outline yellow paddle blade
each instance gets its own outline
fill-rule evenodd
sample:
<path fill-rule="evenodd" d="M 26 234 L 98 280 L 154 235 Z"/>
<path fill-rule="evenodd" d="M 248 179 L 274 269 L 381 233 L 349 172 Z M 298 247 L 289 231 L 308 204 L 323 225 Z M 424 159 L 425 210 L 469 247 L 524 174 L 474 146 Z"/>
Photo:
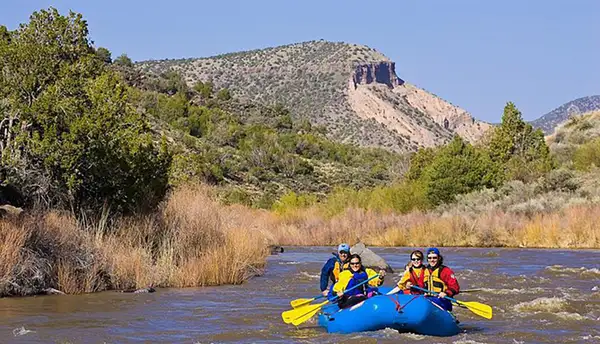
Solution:
<path fill-rule="evenodd" d="M 304 298 L 301 298 L 297 299 L 290 301 L 290 305 L 294 308 L 297 308 L 308 304 L 316 299 L 317 298 L 309 298 L 311 299 Z"/>
<path fill-rule="evenodd" d="M 297 325 L 309 319 L 321 309 L 325 304 L 330 301 L 325 301 L 322 303 L 314 305 L 310 304 L 308 305 L 302 306 L 298 308 L 286 311 L 282 313 L 282 318 L 285 323 L 291 323 Z"/>
<path fill-rule="evenodd" d="M 477 302 L 465 302 L 456 300 L 459 305 L 467 308 L 474 313 L 478 315 L 487 319 L 492 319 L 493 314 L 492 307 L 488 305 Z"/>

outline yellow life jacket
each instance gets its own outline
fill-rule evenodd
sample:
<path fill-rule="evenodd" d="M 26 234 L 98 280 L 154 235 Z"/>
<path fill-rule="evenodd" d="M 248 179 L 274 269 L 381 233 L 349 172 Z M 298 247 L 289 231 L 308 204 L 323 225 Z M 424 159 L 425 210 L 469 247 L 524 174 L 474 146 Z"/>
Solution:
<path fill-rule="evenodd" d="M 428 268 L 424 268 L 424 283 L 425 289 L 436 292 L 443 292 L 447 289 L 447 285 L 444 282 L 440 277 L 441 270 L 445 267 L 443 265 L 436 268 L 432 271 Z"/>
<path fill-rule="evenodd" d="M 341 265 L 339 261 L 336 261 L 334 265 L 334 268 L 332 272 L 333 274 L 333 278 L 332 280 L 334 283 L 339 281 L 339 277 L 341 272 L 344 270 L 348 269 L 349 266 L 349 262 L 347 262 L 342 265 Z"/>

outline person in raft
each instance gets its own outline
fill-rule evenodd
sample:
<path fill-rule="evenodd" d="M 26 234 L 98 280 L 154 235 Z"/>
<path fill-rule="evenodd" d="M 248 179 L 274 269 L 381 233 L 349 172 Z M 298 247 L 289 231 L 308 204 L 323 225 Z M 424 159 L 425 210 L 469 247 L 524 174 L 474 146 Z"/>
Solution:
<path fill-rule="evenodd" d="M 377 287 L 383 283 L 385 274 L 385 270 L 379 270 L 379 277 L 371 279 L 368 283 L 365 283 L 345 293 L 343 292 L 369 279 L 376 275 L 375 271 L 369 268 L 364 268 L 362 264 L 361 257 L 357 254 L 350 255 L 349 265 L 349 269 L 342 271 L 339 277 L 339 281 L 334 284 L 333 291 L 339 298 L 338 305 L 341 308 L 345 308 L 350 307 L 359 303 L 376 294 L 378 291 Z"/>
<path fill-rule="evenodd" d="M 405 294 L 421 294 L 424 292 L 414 289 L 410 289 L 413 285 L 418 287 L 425 288 L 424 283 L 424 275 L 425 267 L 423 264 L 423 259 L 424 255 L 422 251 L 416 250 L 410 253 L 410 262 L 407 264 L 406 269 L 403 275 L 397 284 L 398 285 L 386 294 L 389 295 L 397 293 L 400 291 L 404 291 Z"/>
<path fill-rule="evenodd" d="M 333 255 L 324 265 L 321 270 L 320 281 L 320 289 L 323 296 L 327 296 L 330 292 L 328 287 L 330 279 L 332 287 L 339 279 L 339 275 L 343 270 L 348 268 L 348 264 L 350 253 L 350 247 L 347 243 L 343 243 L 338 246 L 338 253 L 332 253 Z"/>
<path fill-rule="evenodd" d="M 424 288 L 431 291 L 438 292 L 437 297 L 431 297 L 430 300 L 444 309 L 452 312 L 452 304 L 450 300 L 444 298 L 444 296 L 454 297 L 455 295 L 459 294 L 460 290 L 459 284 L 452 270 L 443 264 L 443 258 L 440 252 L 437 248 L 428 248 L 426 253 L 428 264 L 424 271 Z"/>

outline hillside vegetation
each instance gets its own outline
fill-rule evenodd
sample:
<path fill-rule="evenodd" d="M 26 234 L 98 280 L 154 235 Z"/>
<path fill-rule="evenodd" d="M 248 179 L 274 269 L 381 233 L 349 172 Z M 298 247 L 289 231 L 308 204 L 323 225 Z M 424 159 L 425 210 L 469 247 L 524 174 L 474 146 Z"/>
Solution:
<path fill-rule="evenodd" d="M 199 82 L 209 82 L 219 88 L 226 88 L 241 99 L 268 105 L 281 104 L 290 109 L 291 116 L 297 120 L 308 120 L 311 124 L 325 127 L 327 136 L 339 142 L 355 143 L 362 146 L 379 147 L 400 152 L 411 152 L 421 147 L 433 146 L 449 142 L 455 132 L 470 141 L 476 141 L 490 126 L 476 121 L 465 111 L 444 101 L 438 97 L 404 82 L 395 74 L 395 64 L 381 53 L 362 45 L 321 41 L 311 41 L 271 48 L 227 54 L 206 58 L 175 60 L 147 61 L 137 63 L 136 67 L 145 73 L 159 75 L 174 71 L 183 75 L 187 84 L 191 86 Z"/>

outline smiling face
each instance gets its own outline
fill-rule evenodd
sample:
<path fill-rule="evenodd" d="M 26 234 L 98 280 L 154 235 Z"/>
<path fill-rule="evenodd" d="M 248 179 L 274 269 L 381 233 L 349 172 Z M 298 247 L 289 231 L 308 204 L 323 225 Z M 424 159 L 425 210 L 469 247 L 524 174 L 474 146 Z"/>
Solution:
<path fill-rule="evenodd" d="M 339 256 L 342 261 L 343 262 L 347 261 L 349 256 L 349 252 L 347 251 L 342 251 L 338 252 L 339 254 Z"/>
<path fill-rule="evenodd" d="M 423 257 L 418 255 L 419 254 L 412 254 L 411 258 L 411 262 L 414 267 L 419 267 L 422 265 L 423 261 Z"/>
<path fill-rule="evenodd" d="M 359 271 L 361 267 L 361 263 L 360 259 L 356 258 L 352 258 L 350 261 L 349 265 L 351 270 L 354 272 L 355 272 Z"/>
<path fill-rule="evenodd" d="M 432 266 L 438 265 L 437 264 L 439 260 L 439 256 L 434 253 L 431 253 L 427 255 L 428 263 Z"/>

